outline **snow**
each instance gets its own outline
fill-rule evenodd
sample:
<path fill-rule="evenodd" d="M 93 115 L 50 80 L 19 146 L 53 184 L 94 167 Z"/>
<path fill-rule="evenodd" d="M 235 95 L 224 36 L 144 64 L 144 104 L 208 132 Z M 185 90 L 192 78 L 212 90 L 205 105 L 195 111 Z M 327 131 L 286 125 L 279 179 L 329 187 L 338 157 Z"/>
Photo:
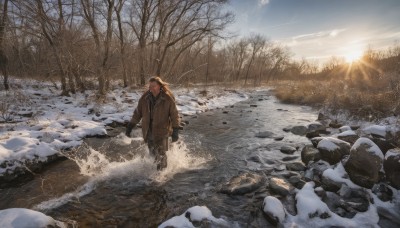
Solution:
<path fill-rule="evenodd" d="M 388 131 L 387 126 L 377 125 L 371 125 L 373 126 L 369 126 L 363 129 L 362 131 L 367 134 L 373 134 L 378 135 L 385 138 Z"/>
<path fill-rule="evenodd" d="M 333 226 L 340 227 L 378 227 L 379 218 L 376 207 L 371 204 L 366 212 L 360 212 L 356 214 L 354 218 L 350 219 L 341 217 L 331 211 L 325 203 L 315 194 L 314 190 L 315 182 L 307 182 L 304 186 L 296 195 L 296 205 L 298 214 L 295 217 L 289 214 L 283 224 L 285 228 L 286 227 L 329 227 Z M 327 218 L 322 218 L 318 217 L 322 214 L 327 215 Z"/>
<path fill-rule="evenodd" d="M 349 143 L 339 139 L 331 137 L 325 137 L 318 143 L 317 148 L 321 149 L 325 149 L 329 151 L 333 151 L 340 148 L 338 145 L 341 144 L 346 144 L 350 145 Z"/>
<path fill-rule="evenodd" d="M 338 136 L 343 137 L 357 135 L 353 130 L 348 130 L 344 131 L 338 134 L 337 136 L 340 137 Z"/>
<path fill-rule="evenodd" d="M 323 172 L 323 176 L 331 180 L 339 183 L 343 183 L 352 188 L 359 188 L 361 187 L 353 183 L 350 179 L 344 177 L 348 176 L 347 175 L 347 173 L 344 168 L 342 164 L 343 163 L 339 163 L 334 169 L 330 168 L 328 169 Z"/>
<path fill-rule="evenodd" d="M 339 128 L 339 131 L 342 132 L 348 131 L 352 130 L 350 126 L 343 126 Z"/>
<path fill-rule="evenodd" d="M 398 148 L 394 148 L 396 149 L 391 149 L 386 152 L 385 156 L 385 160 L 386 160 L 390 157 L 400 157 L 400 149 Z"/>
<path fill-rule="evenodd" d="M 333 151 L 340 148 L 337 144 L 350 144 L 346 142 L 338 139 L 337 138 L 329 137 L 325 137 L 318 143 L 317 148 L 325 149 L 329 151 Z"/>
<path fill-rule="evenodd" d="M 379 157 L 383 160 L 384 158 L 384 156 L 382 152 L 379 148 L 374 142 L 367 138 L 361 137 L 363 138 L 360 138 L 356 141 L 351 149 L 352 150 L 354 150 L 361 146 L 363 144 L 365 144 L 369 146 L 370 148 L 367 149 L 368 152 Z"/>
<path fill-rule="evenodd" d="M 0 126 L 0 164 L 7 161 L 8 165 L 0 169 L 0 176 L 7 172 L 11 172 L 17 167 L 30 160 L 35 159 L 46 161 L 48 156 L 58 154 L 62 150 L 69 149 L 81 145 L 84 138 L 90 136 L 107 135 L 106 125 L 114 122 L 124 124 L 130 120 L 139 100 L 144 90 L 134 91 L 119 89 L 108 92 L 104 102 L 96 102 L 96 91 L 87 91 L 83 93 L 71 94 L 71 98 L 58 96 L 58 91 L 54 90 L 52 84 L 30 80 L 21 82 L 22 88 L 16 92 L 29 99 L 29 105 L 23 104 L 13 106 L 13 112 L 25 114 L 33 112 L 33 117 L 13 115 L 15 123 L 5 123 Z M 192 115 L 212 109 L 230 105 L 248 98 L 245 92 L 227 91 L 216 88 L 210 87 L 207 97 L 200 95 L 200 89 L 172 89 L 175 94 L 178 110 L 182 115 Z M 1 90 L 0 98 L 10 98 L 10 95 Z M 128 139 L 120 137 L 120 143 L 125 144 L 131 143 Z"/>
<path fill-rule="evenodd" d="M 204 220 L 207 220 L 212 222 L 215 224 L 222 226 L 227 226 L 228 224 L 225 220 L 220 218 L 216 218 L 213 216 L 211 211 L 205 206 L 195 206 L 190 208 L 181 215 L 180 216 L 176 216 L 166 221 L 159 226 L 159 228 L 174 227 L 179 227 L 192 228 L 196 227 L 191 223 L 191 221 L 195 221 L 200 222 Z M 189 219 L 185 216 L 188 215 Z"/>
<path fill-rule="evenodd" d="M 280 223 L 284 221 L 285 217 L 285 213 L 284 208 L 280 200 L 279 201 L 276 197 L 270 196 L 268 196 L 264 198 L 263 207 L 263 211 L 268 214 L 270 214 L 277 218 L 279 218 L 278 219 Z"/>
<path fill-rule="evenodd" d="M 46 227 L 50 226 L 53 227 L 63 225 L 52 218 L 42 213 L 35 211 L 23 208 L 9 208 L 11 209 L 0 210 L 0 227 L 5 228 L 21 228 L 42 227 Z"/>

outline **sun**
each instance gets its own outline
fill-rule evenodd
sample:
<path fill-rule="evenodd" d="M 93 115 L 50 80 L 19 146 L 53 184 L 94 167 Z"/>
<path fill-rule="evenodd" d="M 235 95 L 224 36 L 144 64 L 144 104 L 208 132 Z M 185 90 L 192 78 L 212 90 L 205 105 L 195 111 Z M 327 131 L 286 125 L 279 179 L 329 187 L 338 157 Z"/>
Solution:
<path fill-rule="evenodd" d="M 359 60 L 362 56 L 363 53 L 364 52 L 356 50 L 358 51 L 352 51 L 344 55 L 344 57 L 347 63 L 351 63 Z"/>

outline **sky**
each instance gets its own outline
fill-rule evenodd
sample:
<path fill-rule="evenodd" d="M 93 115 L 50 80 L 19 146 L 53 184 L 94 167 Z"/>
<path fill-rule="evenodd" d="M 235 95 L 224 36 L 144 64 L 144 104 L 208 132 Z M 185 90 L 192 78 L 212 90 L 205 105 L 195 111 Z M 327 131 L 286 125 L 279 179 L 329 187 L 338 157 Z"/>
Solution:
<path fill-rule="evenodd" d="M 368 48 L 377 49 L 383 49 L 393 45 L 400 40 L 400 0 L 230 0 L 226 9 L 235 13 L 235 21 L 228 29 L 240 37 L 249 35 L 253 33 L 262 35 L 273 41 L 278 41 L 289 47 L 295 58 L 316 59 L 322 61 L 332 56 L 343 57 L 347 59 L 355 58 Z"/>

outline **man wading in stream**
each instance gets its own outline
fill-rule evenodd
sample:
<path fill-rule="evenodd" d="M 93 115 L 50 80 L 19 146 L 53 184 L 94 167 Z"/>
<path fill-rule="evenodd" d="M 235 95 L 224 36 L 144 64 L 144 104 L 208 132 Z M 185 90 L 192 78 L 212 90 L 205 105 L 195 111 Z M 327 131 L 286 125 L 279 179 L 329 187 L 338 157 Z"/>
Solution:
<path fill-rule="evenodd" d="M 167 159 L 166 152 L 168 149 L 168 137 L 172 135 L 172 142 L 176 142 L 179 138 L 178 134 L 179 126 L 179 118 L 174 96 L 168 87 L 168 84 L 163 81 L 160 77 L 152 77 L 149 81 L 149 90 L 145 92 L 139 100 L 137 108 L 134 111 L 133 116 L 126 129 L 126 134 L 129 138 L 133 128 L 142 120 L 142 131 L 143 137 L 148 146 L 151 155 L 154 156 L 157 166 L 157 170 L 161 170 L 167 167 Z"/>

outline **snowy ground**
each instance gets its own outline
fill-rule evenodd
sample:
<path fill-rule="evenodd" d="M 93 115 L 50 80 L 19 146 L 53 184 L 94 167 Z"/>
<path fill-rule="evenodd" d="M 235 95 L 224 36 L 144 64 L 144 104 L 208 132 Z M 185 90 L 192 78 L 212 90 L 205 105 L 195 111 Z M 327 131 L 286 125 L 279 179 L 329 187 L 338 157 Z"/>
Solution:
<path fill-rule="evenodd" d="M 115 89 L 107 94 L 106 100 L 101 103 L 95 100 L 95 91 L 88 91 L 84 93 L 73 94 L 69 97 L 58 96 L 59 91 L 54 88 L 52 84 L 34 81 L 21 81 L 13 79 L 12 83 L 21 85 L 20 89 L 9 92 L 1 91 L 2 104 L 0 108 L 0 161 L 0 176 L 13 173 L 16 168 L 23 166 L 28 162 L 45 162 L 50 155 L 59 154 L 61 150 L 69 149 L 80 145 L 85 137 L 92 136 L 107 135 L 106 125 L 114 123 L 122 124 L 129 121 L 140 97 L 144 90 Z M 179 88 L 174 90 L 178 109 L 181 115 L 193 115 L 207 110 L 230 105 L 248 98 L 245 92 L 229 91 L 216 88 L 209 88 L 207 97 L 200 94 L 201 89 L 192 88 L 188 89 Z M 3 121 L 8 118 L 8 122 Z"/>

